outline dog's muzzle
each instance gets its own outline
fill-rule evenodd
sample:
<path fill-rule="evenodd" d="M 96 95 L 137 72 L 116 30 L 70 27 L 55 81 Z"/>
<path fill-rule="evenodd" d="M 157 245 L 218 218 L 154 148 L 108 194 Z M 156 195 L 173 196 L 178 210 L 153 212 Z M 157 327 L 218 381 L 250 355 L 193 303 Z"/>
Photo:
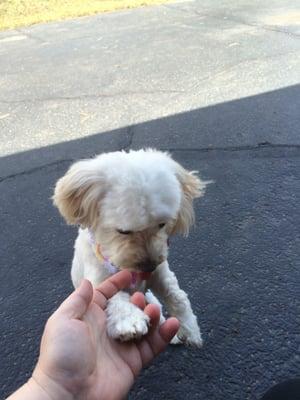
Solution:
<path fill-rule="evenodd" d="M 156 268 L 158 265 L 157 263 L 152 261 L 153 260 L 146 260 L 137 264 L 137 269 L 143 272 L 153 272 Z"/>

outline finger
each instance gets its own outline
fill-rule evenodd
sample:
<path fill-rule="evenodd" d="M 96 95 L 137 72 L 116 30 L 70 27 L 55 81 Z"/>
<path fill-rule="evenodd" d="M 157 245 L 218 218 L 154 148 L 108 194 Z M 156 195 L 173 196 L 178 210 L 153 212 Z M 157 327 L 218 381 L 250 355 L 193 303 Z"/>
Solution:
<path fill-rule="evenodd" d="M 163 323 L 160 327 L 155 329 L 140 342 L 137 344 L 140 354 L 143 366 L 147 365 L 148 363 L 152 361 L 154 357 L 164 350 L 168 344 L 178 331 L 179 327 L 179 321 L 175 318 L 170 318 Z"/>
<path fill-rule="evenodd" d="M 161 325 L 159 329 L 159 333 L 162 339 L 167 343 L 169 343 L 176 334 L 178 332 L 180 325 L 179 321 L 176 318 L 172 317 L 165 322 L 165 323 Z"/>
<path fill-rule="evenodd" d="M 150 326 L 149 333 L 157 329 L 160 319 L 160 313 L 161 311 L 159 306 L 155 304 L 150 304 L 146 306 L 144 310 L 144 313 L 148 315 L 150 319 Z"/>
<path fill-rule="evenodd" d="M 146 306 L 145 297 L 142 292 L 135 292 L 131 297 L 130 301 L 135 305 L 141 309 L 144 310 L 145 306 Z"/>
<path fill-rule="evenodd" d="M 93 299 L 96 304 L 98 304 L 103 310 L 106 306 L 107 300 L 113 296 L 119 291 L 129 286 L 131 282 L 131 272 L 124 270 L 114 275 L 107 279 L 95 289 Z"/>
<path fill-rule="evenodd" d="M 79 287 L 65 300 L 57 310 L 54 315 L 56 316 L 63 315 L 69 318 L 74 318 L 78 319 L 82 317 L 86 311 L 92 300 L 93 294 L 93 289 L 91 283 L 87 280 L 84 279 L 81 283 Z"/>

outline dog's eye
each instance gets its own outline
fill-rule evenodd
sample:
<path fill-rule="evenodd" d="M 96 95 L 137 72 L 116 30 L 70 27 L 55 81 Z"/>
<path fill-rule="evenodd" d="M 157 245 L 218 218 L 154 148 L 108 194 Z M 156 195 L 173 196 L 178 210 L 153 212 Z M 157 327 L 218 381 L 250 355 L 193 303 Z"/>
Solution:
<path fill-rule="evenodd" d="M 127 230 L 123 230 L 117 229 L 118 233 L 126 235 L 128 235 L 132 233 L 132 231 Z"/>
<path fill-rule="evenodd" d="M 160 229 L 161 229 L 167 224 L 163 223 L 161 223 L 158 225 Z"/>

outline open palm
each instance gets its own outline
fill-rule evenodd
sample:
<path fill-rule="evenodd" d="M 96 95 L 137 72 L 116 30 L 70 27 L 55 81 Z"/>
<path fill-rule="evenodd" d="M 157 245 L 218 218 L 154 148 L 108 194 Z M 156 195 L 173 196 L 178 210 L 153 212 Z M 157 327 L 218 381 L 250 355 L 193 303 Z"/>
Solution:
<path fill-rule="evenodd" d="M 171 318 L 158 328 L 159 314 L 159 308 L 155 305 L 145 306 L 143 295 L 136 293 L 132 298 L 132 302 L 144 309 L 151 321 L 151 329 L 148 335 L 138 342 L 118 342 L 108 337 L 106 331 L 106 318 L 105 309 L 107 300 L 120 290 L 130 285 L 131 277 L 130 272 L 124 271 L 115 275 L 107 280 L 94 291 L 89 281 L 84 281 L 78 289 L 70 295 L 48 321 L 43 335 L 39 360 L 32 377 L 43 387 L 53 387 L 57 393 L 63 393 L 65 399 L 75 397 L 79 399 L 102 399 L 111 400 L 124 398 L 133 384 L 135 378 L 144 366 L 166 347 L 179 328 L 179 323 L 175 318 Z"/>

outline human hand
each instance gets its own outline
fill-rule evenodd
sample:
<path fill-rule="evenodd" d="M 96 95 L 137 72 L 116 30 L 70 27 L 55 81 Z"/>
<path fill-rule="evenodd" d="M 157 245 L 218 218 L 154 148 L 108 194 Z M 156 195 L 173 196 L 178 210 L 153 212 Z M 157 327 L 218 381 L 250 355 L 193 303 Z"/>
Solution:
<path fill-rule="evenodd" d="M 80 287 L 69 296 L 49 319 L 46 325 L 42 339 L 39 359 L 29 385 L 38 385 L 51 400 L 72 398 L 93 400 L 106 399 L 106 400 L 123 399 L 129 391 L 141 369 L 166 347 L 179 328 L 179 323 L 175 318 L 171 318 L 158 328 L 160 312 L 159 307 L 153 304 L 145 306 L 145 301 L 142 293 L 136 293 L 132 298 L 132 302 L 143 309 L 150 318 L 151 326 L 149 334 L 140 341 L 121 343 L 109 338 L 106 331 L 106 318 L 105 309 L 107 300 L 120 290 L 129 286 L 132 277 L 128 271 L 122 271 L 102 283 L 97 289 L 93 289 L 89 281 L 83 281 Z"/>

